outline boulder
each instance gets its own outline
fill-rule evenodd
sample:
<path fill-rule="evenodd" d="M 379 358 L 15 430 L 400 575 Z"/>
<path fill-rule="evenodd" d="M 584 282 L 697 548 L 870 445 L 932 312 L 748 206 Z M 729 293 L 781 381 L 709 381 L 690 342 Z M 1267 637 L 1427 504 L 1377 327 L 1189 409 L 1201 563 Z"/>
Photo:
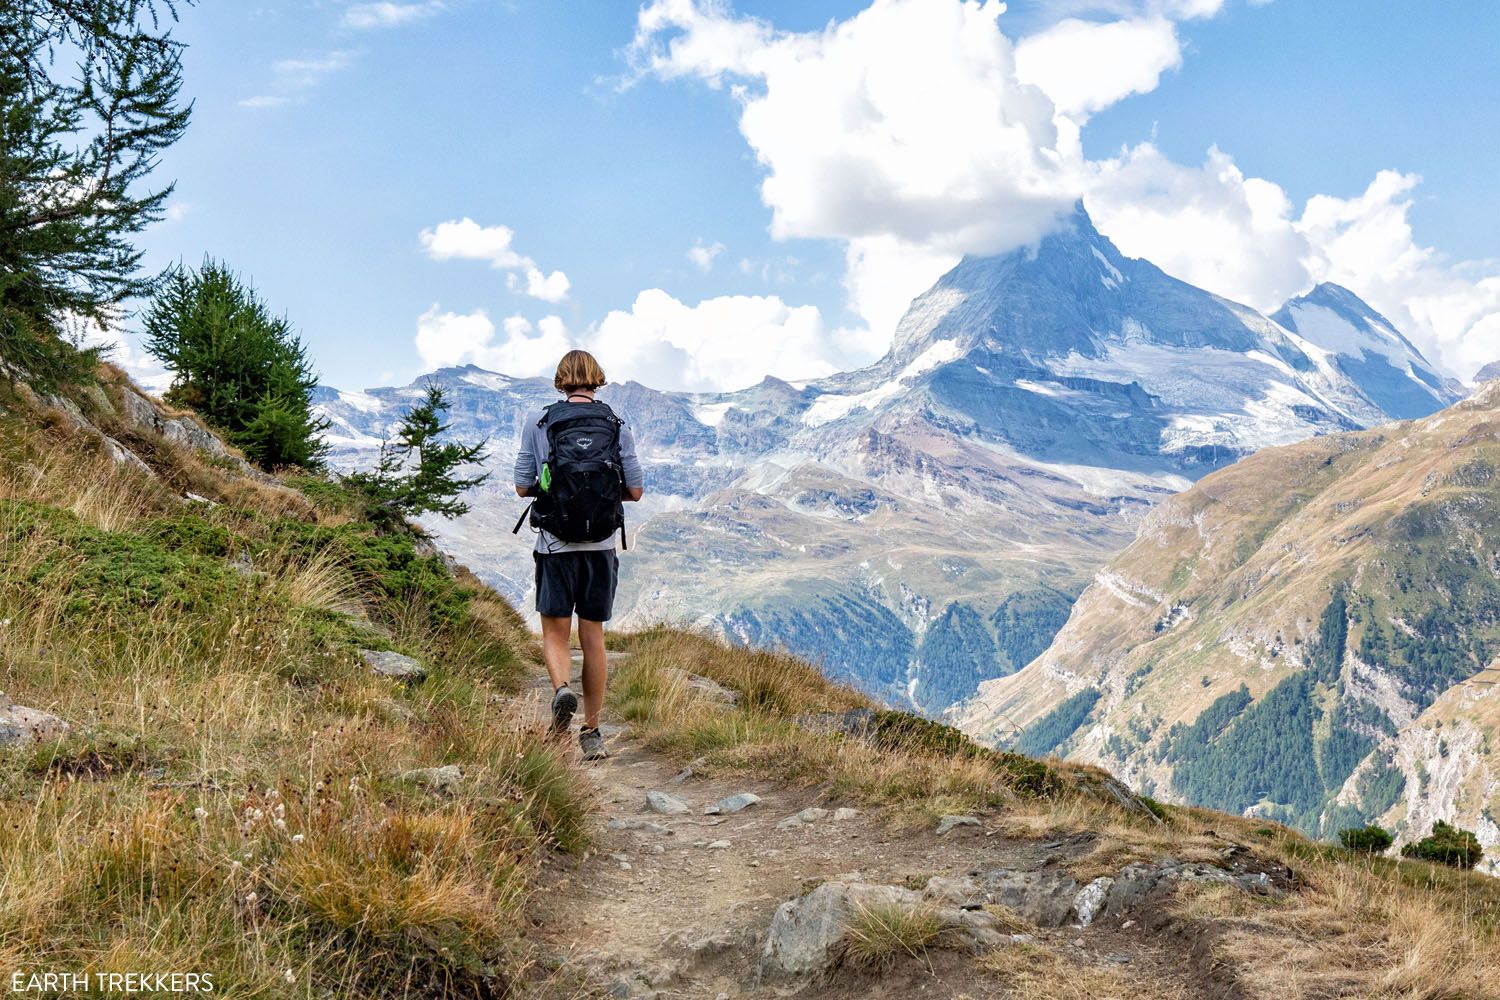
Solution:
<path fill-rule="evenodd" d="M 1037 871 L 1026 871 L 999 869 L 984 873 L 978 879 L 983 894 L 979 902 L 1001 905 L 1028 922 L 1039 927 L 1056 928 L 1069 922 L 1079 887 L 1073 877 L 1058 869 L 1050 868 Z"/>
<path fill-rule="evenodd" d="M 58 739 L 69 731 L 70 725 L 58 717 L 42 711 L 16 704 L 0 692 L 0 746 L 12 746 Z"/>
<path fill-rule="evenodd" d="M 781 904 L 773 917 L 760 957 L 760 973 L 768 978 L 804 976 L 826 971 L 837 963 L 839 950 L 856 907 L 893 906 L 914 908 L 923 902 L 917 892 L 896 886 L 838 882 L 826 882 L 800 898 Z"/>
<path fill-rule="evenodd" d="M 411 683 L 419 683 L 427 677 L 426 669 L 414 658 L 390 651 L 360 650 L 360 655 L 373 672 L 379 675 Z"/>
<path fill-rule="evenodd" d="M 710 678 L 676 668 L 669 668 L 670 674 L 691 690 L 709 700 L 731 707 L 737 706 L 739 702 L 738 693 L 722 685 Z"/>

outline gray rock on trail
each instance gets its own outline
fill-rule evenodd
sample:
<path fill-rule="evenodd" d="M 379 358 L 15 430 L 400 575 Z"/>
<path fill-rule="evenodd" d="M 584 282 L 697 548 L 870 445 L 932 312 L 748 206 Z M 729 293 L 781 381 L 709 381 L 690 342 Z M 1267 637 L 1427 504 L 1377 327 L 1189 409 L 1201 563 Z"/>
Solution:
<path fill-rule="evenodd" d="M 1109 891 L 1115 880 L 1108 877 L 1100 877 L 1095 879 L 1077 893 L 1072 904 L 1075 917 L 1075 927 L 1081 929 L 1090 926 L 1106 901 Z"/>
<path fill-rule="evenodd" d="M 859 810 L 847 807 L 840 807 L 833 812 L 833 820 L 836 822 L 842 822 L 856 818 L 859 814 Z"/>
<path fill-rule="evenodd" d="M 460 765 L 452 764 L 442 766 L 414 769 L 403 772 L 401 776 L 403 780 L 421 785 L 432 790 L 448 792 L 457 788 L 463 777 L 463 770 Z"/>
<path fill-rule="evenodd" d="M 657 790 L 647 791 L 647 805 L 653 812 L 664 815 L 678 815 L 685 814 L 691 811 L 689 806 L 681 800 L 665 792 Z"/>
<path fill-rule="evenodd" d="M 981 826 L 980 820 L 976 817 L 965 815 L 946 815 L 941 817 L 936 830 L 936 835 L 943 836 L 959 826 Z"/>
<path fill-rule="evenodd" d="M 978 876 L 979 894 L 958 905 L 999 904 L 1037 927 L 1056 928 L 1069 922 L 1079 887 L 1075 879 L 1056 868 L 1033 871 L 994 870 Z"/>
<path fill-rule="evenodd" d="M 989 947 L 1009 939 L 1001 930 L 998 918 L 982 910 L 963 910 L 955 907 L 935 905 L 918 892 L 897 886 L 835 881 L 823 883 L 801 897 L 782 904 L 773 917 L 759 960 L 760 975 L 771 979 L 809 976 L 826 972 L 838 963 L 850 923 L 861 910 L 889 907 L 906 910 L 928 909 L 942 928 L 960 935 L 972 947 Z"/>
<path fill-rule="evenodd" d="M 58 717 L 42 711 L 16 704 L 0 691 L 0 746 L 10 746 L 58 739 L 70 730 L 69 724 Z"/>
<path fill-rule="evenodd" d="M 1168 857 L 1155 864 L 1135 863 L 1127 866 L 1115 876 L 1096 878 L 1083 887 L 1062 869 L 1051 867 L 1033 870 L 998 869 L 960 878 L 932 877 L 923 890 L 923 897 L 937 904 L 965 908 L 999 905 L 1039 928 L 1057 928 L 1070 924 L 1085 929 L 1103 915 L 1120 916 L 1134 909 L 1154 891 L 1180 881 L 1228 884 L 1250 894 L 1279 896 L 1283 893 L 1266 872 L 1236 872 L 1205 864 L 1183 865 Z"/>
<path fill-rule="evenodd" d="M 760 971 L 765 976 L 803 976 L 824 971 L 835 963 L 839 946 L 847 933 L 847 923 L 857 907 L 915 907 L 922 901 L 918 893 L 897 886 L 834 882 L 826 882 L 801 897 L 782 904 L 773 917 L 760 957 Z"/>
<path fill-rule="evenodd" d="M 373 672 L 382 676 L 411 683 L 417 683 L 426 679 L 427 672 L 420 662 L 408 656 L 389 651 L 360 650 L 360 655 Z"/>
<path fill-rule="evenodd" d="M 829 815 L 828 810 L 817 807 L 810 807 L 784 819 L 776 824 L 776 830 L 788 830 L 812 824 Z"/>
<path fill-rule="evenodd" d="M 760 797 L 750 792 L 743 792 L 727 797 L 704 808 L 704 815 L 730 814 L 739 812 L 761 801 Z"/>

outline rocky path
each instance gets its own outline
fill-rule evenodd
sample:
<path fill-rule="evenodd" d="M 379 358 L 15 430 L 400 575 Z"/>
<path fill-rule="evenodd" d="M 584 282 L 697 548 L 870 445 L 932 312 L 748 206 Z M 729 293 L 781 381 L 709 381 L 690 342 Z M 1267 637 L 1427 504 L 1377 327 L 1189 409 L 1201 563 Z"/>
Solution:
<path fill-rule="evenodd" d="M 911 829 L 889 825 L 879 814 L 821 800 L 816 790 L 793 789 L 753 780 L 724 781 L 686 774 L 631 739 L 628 729 L 605 722 L 613 756 L 586 766 L 599 798 L 594 848 L 586 857 L 561 859 L 546 874 L 532 910 L 557 995 L 682 998 L 784 997 L 805 991 L 820 997 L 1001 997 L 1022 995 L 976 970 L 972 950 L 939 950 L 901 964 L 883 976 L 842 971 L 836 978 L 761 976 L 760 955 L 778 907 L 826 882 L 922 889 L 934 875 L 955 878 L 996 870 L 1047 871 L 1089 849 L 1088 839 L 1021 843 L 981 826 L 960 825 L 939 837 L 933 828 Z M 1154 940 L 1118 920 L 1101 919 L 1085 932 L 1068 927 L 1027 930 L 1036 943 L 1061 947 L 1080 963 L 1129 972 L 1152 995 L 1219 997 L 1224 993 L 1196 984 L 1193 963 L 1177 941 Z M 546 720 L 551 687 L 543 676 L 525 696 L 539 725 Z M 756 800 L 739 810 L 705 814 L 705 809 L 737 796 Z"/>

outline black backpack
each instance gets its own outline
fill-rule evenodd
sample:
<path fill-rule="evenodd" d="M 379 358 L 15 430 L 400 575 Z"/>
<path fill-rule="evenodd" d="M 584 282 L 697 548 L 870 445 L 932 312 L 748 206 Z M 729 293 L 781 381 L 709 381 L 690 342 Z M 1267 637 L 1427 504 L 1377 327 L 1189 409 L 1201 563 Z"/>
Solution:
<path fill-rule="evenodd" d="M 623 506 L 624 485 L 620 438 L 622 422 L 605 402 L 559 402 L 546 407 L 537 426 L 545 430 L 550 455 L 539 471 L 538 493 L 512 532 L 517 533 L 529 514 L 531 527 L 546 531 L 565 543 L 604 541 L 618 530 L 626 548 Z"/>

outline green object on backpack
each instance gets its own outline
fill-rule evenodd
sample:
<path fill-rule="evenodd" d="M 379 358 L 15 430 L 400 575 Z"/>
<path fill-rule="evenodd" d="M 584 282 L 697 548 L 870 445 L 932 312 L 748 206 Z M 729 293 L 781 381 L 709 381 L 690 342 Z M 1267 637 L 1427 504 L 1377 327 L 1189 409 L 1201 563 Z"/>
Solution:
<path fill-rule="evenodd" d="M 539 480 L 540 487 L 543 492 L 549 492 L 551 487 L 552 479 L 552 475 L 550 463 L 544 462 L 541 469 Z"/>

